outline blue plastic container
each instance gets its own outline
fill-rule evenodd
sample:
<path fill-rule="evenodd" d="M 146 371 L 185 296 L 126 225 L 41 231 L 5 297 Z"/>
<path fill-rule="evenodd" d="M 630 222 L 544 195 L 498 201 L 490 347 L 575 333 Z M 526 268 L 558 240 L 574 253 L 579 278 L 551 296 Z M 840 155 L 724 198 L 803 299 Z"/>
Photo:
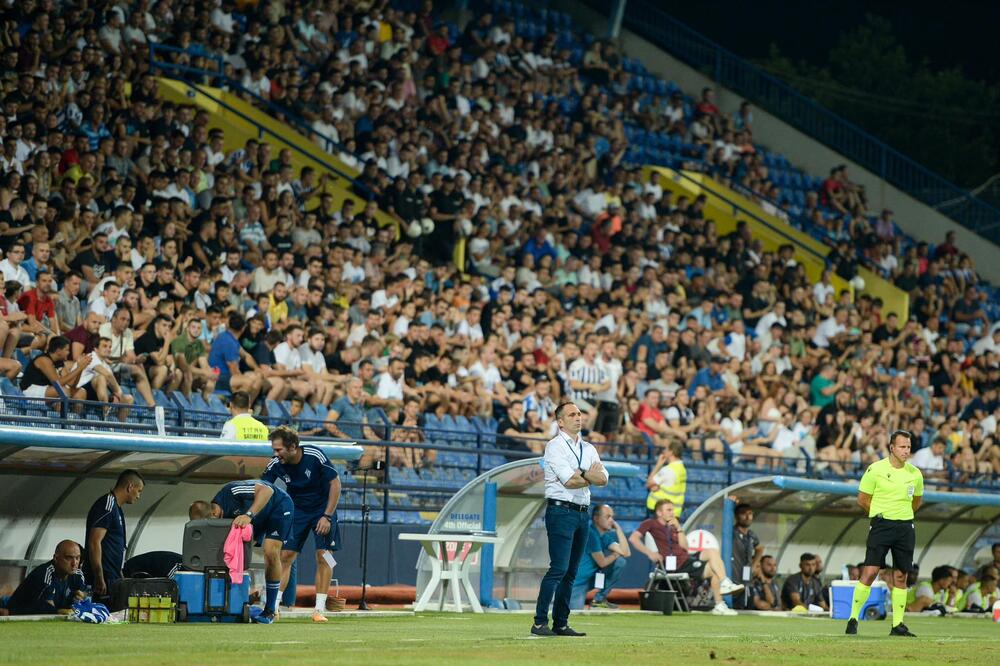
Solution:
<path fill-rule="evenodd" d="M 249 596 L 251 579 L 249 573 L 244 573 L 242 583 L 231 583 L 228 571 L 209 568 L 205 571 L 178 571 L 174 576 L 179 591 L 178 621 L 203 622 L 250 622 Z"/>
<path fill-rule="evenodd" d="M 831 584 L 831 618 L 845 620 L 850 617 L 854 589 L 856 581 L 835 580 Z M 860 620 L 879 619 L 886 619 L 886 603 L 888 596 L 888 589 L 883 582 L 872 587 L 869 598 L 862 608 L 860 615 Z"/>

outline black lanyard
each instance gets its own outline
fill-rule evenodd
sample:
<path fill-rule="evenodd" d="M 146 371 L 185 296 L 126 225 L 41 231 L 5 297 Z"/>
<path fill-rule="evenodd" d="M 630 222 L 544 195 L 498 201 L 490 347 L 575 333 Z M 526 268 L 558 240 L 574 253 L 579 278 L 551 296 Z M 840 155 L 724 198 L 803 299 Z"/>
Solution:
<path fill-rule="evenodd" d="M 566 443 L 569 447 L 574 457 L 578 463 L 578 469 L 582 469 L 583 448 L 582 446 L 582 441 L 579 448 L 580 452 L 578 456 L 576 449 L 574 449 L 573 445 L 566 436 L 560 433 L 561 436 Z"/>

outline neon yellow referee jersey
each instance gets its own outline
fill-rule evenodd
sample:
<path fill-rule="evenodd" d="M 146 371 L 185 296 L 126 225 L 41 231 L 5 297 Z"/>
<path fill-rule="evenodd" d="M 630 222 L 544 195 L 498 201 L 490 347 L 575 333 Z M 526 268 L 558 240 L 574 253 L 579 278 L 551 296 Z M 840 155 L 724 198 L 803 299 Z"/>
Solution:
<path fill-rule="evenodd" d="M 920 470 L 908 462 L 898 469 L 892 466 L 888 458 L 872 463 L 863 475 L 859 485 L 859 490 L 872 496 L 869 517 L 874 517 L 881 514 L 883 518 L 891 520 L 913 520 L 912 498 L 924 495 L 923 478 Z"/>
<path fill-rule="evenodd" d="M 268 441 L 269 437 L 269 431 L 266 425 L 257 420 L 251 414 L 246 413 L 235 416 L 226 422 L 223 427 L 221 435 L 222 439 L 242 441 Z"/>

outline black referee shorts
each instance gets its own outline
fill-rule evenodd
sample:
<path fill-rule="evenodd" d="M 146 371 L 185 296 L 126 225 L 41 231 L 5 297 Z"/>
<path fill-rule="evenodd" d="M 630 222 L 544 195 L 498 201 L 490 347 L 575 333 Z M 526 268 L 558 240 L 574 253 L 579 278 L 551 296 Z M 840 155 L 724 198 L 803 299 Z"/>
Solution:
<path fill-rule="evenodd" d="M 884 518 L 876 517 L 871 519 L 870 528 L 866 546 L 865 566 L 877 566 L 885 569 L 887 552 L 892 551 L 893 568 L 908 573 L 912 570 L 915 545 L 915 528 L 913 520 L 889 520 Z"/>

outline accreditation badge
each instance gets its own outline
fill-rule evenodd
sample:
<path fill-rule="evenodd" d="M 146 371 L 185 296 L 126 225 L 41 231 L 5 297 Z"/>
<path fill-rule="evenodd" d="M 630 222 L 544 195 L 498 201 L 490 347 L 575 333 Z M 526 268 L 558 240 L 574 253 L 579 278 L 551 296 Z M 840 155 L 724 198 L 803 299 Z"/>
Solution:
<path fill-rule="evenodd" d="M 914 485 L 911 485 L 907 486 L 907 497 L 911 499 L 913 498 L 915 490 L 915 486 Z"/>

